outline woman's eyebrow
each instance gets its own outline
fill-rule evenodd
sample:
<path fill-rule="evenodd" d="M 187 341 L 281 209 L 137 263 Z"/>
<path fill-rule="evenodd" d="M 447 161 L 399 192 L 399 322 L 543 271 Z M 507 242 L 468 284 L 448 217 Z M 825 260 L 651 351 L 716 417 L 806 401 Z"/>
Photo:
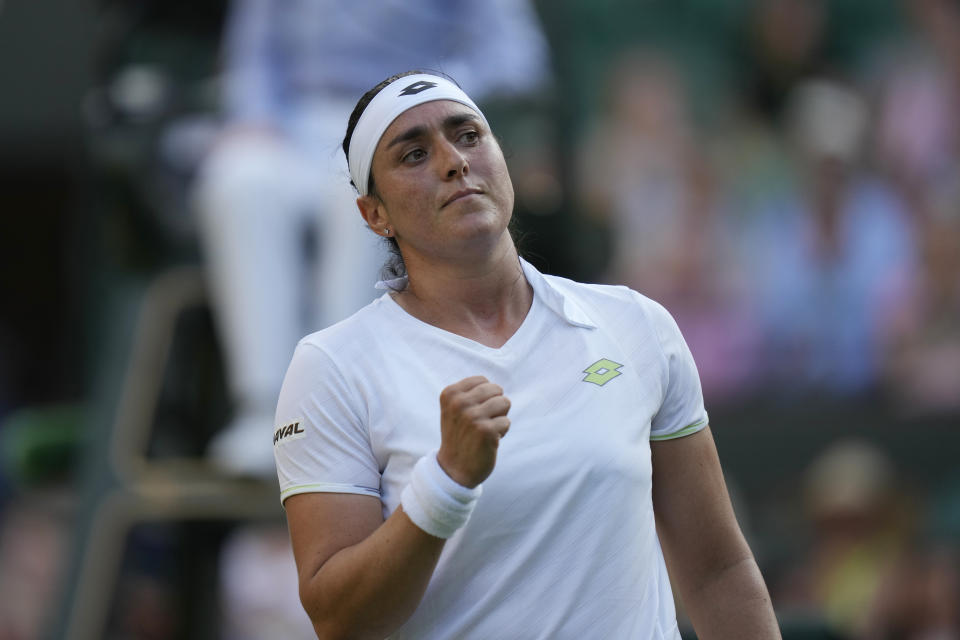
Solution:
<path fill-rule="evenodd" d="M 455 128 L 465 123 L 472 122 L 479 122 L 479 118 L 475 114 L 467 112 L 454 114 L 444 119 L 443 124 L 444 128 Z"/>
<path fill-rule="evenodd" d="M 426 134 L 426 127 L 421 125 L 417 125 L 410 128 L 399 134 L 390 141 L 387 147 L 388 149 L 400 143 L 411 140 Z"/>
<path fill-rule="evenodd" d="M 416 125 L 398 134 L 387 145 L 388 149 L 398 144 L 417 138 L 426 134 L 427 128 L 422 125 Z M 479 117 L 472 113 L 468 112 L 464 112 L 451 115 L 445 118 L 443 122 L 443 128 L 448 129 L 457 127 L 465 123 L 472 122 L 479 122 Z"/>

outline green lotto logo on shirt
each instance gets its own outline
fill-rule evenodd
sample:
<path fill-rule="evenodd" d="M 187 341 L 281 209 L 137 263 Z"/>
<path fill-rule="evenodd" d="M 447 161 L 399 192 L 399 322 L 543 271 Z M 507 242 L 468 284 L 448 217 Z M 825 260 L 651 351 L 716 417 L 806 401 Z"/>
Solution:
<path fill-rule="evenodd" d="M 604 358 L 592 364 L 582 372 L 587 374 L 583 379 L 583 381 L 602 386 L 611 380 L 621 375 L 620 369 L 625 365 Z"/>
<path fill-rule="evenodd" d="M 273 438 L 273 442 L 275 446 L 290 441 L 302 438 L 306 436 L 305 430 L 301 426 L 300 421 L 297 421 L 280 427 L 275 430 Z"/>

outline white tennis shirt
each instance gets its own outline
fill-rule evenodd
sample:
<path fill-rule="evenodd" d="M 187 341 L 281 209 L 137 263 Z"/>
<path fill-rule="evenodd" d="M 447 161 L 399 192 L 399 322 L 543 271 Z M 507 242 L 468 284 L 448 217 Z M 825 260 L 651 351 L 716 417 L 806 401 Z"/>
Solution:
<path fill-rule="evenodd" d="M 625 287 L 582 284 L 541 273 L 523 260 L 523 270 L 535 293 L 532 308 L 515 334 L 501 348 L 491 348 L 417 320 L 386 294 L 348 319 L 305 338 L 297 346 L 280 395 L 274 443 L 282 499 L 304 492 L 337 492 L 378 496 L 386 518 L 396 509 L 415 461 L 440 445 L 440 390 L 471 375 L 482 375 L 502 386 L 511 403 L 511 428 L 500 444 L 497 462 L 468 524 L 447 541 L 423 600 L 410 619 L 391 638 L 441 639 L 679 639 L 672 594 L 653 519 L 649 441 L 689 435 L 707 425 L 696 365 L 674 321 L 662 306 Z"/>

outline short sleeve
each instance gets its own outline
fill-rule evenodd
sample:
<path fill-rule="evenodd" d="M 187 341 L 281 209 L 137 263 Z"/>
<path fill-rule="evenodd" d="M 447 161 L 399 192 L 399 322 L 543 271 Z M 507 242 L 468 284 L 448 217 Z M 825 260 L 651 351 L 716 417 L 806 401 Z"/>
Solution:
<path fill-rule="evenodd" d="M 664 394 L 661 406 L 652 419 L 650 440 L 654 441 L 672 439 L 692 434 L 708 426 L 708 417 L 704 405 L 699 375 L 692 355 L 674 319 L 662 305 L 652 302 L 648 307 L 648 314 L 659 343 L 664 360 Z"/>
<path fill-rule="evenodd" d="M 282 502 L 292 495 L 315 492 L 350 493 L 380 497 L 380 473 L 369 439 L 359 393 L 348 382 L 335 362 L 322 348 L 302 341 L 296 349 L 283 383 L 276 414 L 273 441 Z"/>

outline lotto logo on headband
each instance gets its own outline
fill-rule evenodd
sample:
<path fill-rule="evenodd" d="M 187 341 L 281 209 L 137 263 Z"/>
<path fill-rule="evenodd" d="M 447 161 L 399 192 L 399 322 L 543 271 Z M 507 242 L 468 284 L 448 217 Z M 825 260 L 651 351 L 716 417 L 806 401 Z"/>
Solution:
<path fill-rule="evenodd" d="M 402 96 L 407 95 L 414 95 L 426 90 L 437 86 L 438 83 L 420 80 L 408 86 L 398 95 Z"/>

